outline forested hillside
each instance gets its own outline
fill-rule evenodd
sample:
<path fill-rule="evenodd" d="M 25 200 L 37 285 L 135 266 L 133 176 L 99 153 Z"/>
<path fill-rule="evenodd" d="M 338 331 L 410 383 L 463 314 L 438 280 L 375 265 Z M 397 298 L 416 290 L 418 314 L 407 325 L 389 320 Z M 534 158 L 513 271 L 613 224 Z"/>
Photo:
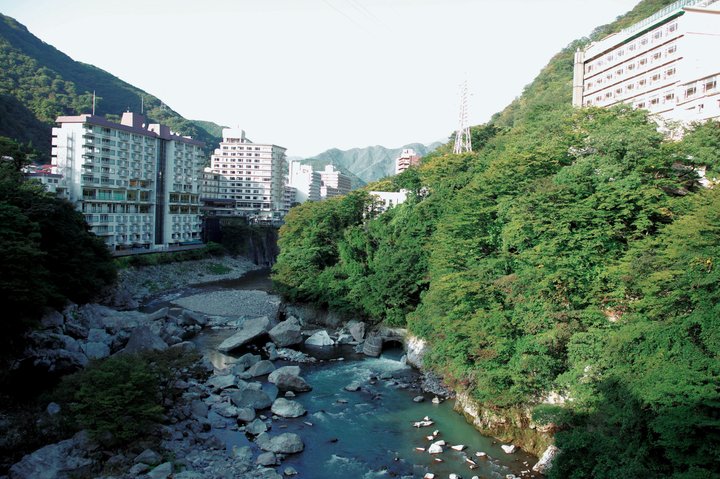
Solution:
<path fill-rule="evenodd" d="M 414 192 L 406 203 L 380 215 L 367 213 L 370 200 L 363 191 L 320 203 L 305 204 L 292 210 L 280 235 L 281 254 L 273 272 L 278 287 L 288 299 L 315 302 L 389 324 L 405 325 L 432 345 L 425 363 L 490 409 L 501 413 L 509 408 L 531 406 L 536 423 L 553 425 L 561 453 L 549 475 L 556 478 L 681 477 L 716 477 L 720 472 L 720 279 L 716 265 L 720 259 L 720 188 L 701 188 L 694 167 L 707 166 L 709 178 L 720 176 L 720 126 L 717 122 L 691 127 L 681 142 L 664 139 L 646 113 L 625 107 L 575 110 L 570 105 L 572 54 L 582 39 L 556 56 L 522 95 L 489 124 L 472 128 L 474 153 L 453 156 L 448 145 L 429 155 L 421 165 L 383 183 L 383 189 L 407 188 Z M 643 1 L 628 15 L 594 32 L 596 36 L 624 27 L 672 2 Z M 562 404 L 543 404 L 551 391 L 566 401 Z"/>
<path fill-rule="evenodd" d="M 31 142 L 33 147 L 49 159 L 51 139 L 50 130 L 57 116 L 90 113 L 92 108 L 92 92 L 96 91 L 96 113 L 100 115 L 119 115 L 129 107 L 139 112 L 142 96 L 146 115 L 152 120 L 169 125 L 173 130 L 205 142 L 210 150 L 221 140 L 216 133 L 221 127 L 209 122 L 195 122 L 184 118 L 154 96 L 143 91 L 96 67 L 76 61 L 31 34 L 26 27 L 9 17 L 0 14 L 0 135 L 13 138 L 24 143 Z"/>

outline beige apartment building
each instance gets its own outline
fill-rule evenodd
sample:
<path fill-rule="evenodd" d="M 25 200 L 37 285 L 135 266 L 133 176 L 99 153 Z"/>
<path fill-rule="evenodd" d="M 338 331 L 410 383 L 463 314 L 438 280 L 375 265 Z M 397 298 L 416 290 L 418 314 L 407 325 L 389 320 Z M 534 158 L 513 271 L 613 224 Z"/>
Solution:
<path fill-rule="evenodd" d="M 419 164 L 421 158 L 417 154 L 414 149 L 403 149 L 401 154 L 396 160 L 396 164 L 395 173 L 398 174 L 406 170 L 411 166 L 415 166 Z"/>
<path fill-rule="evenodd" d="M 174 133 L 165 125 L 148 123 L 143 116 L 129 112 L 124 112 L 120 123 L 111 122 L 102 117 L 89 114 L 59 117 L 52 131 L 52 159 L 53 173 L 62 175 L 55 187 L 57 192 L 72 201 L 83 214 L 93 233 L 104 239 L 110 249 L 115 251 L 137 248 L 158 250 L 201 242 L 201 223 L 199 193 L 199 179 L 204 158 L 203 143 Z"/>
<path fill-rule="evenodd" d="M 328 198 L 348 194 L 351 190 L 351 179 L 346 175 L 335 169 L 333 165 L 326 165 L 323 171 L 320 172 L 321 182 L 320 192 L 321 198 Z"/>
<path fill-rule="evenodd" d="M 261 220 L 281 218 L 287 209 L 285 188 L 287 172 L 286 149 L 277 145 L 254 143 L 247 139 L 243 130 L 237 129 L 224 129 L 222 141 L 211 157 L 210 170 L 205 173 L 208 183 L 219 193 L 219 197 L 232 201 L 232 215 L 243 216 L 253 219 Z M 219 175 L 216 186 L 211 179 L 213 175 Z M 229 203 L 223 208 L 227 212 Z"/>
<path fill-rule="evenodd" d="M 665 120 L 689 122 L 720 118 L 720 26 L 720 0 L 680 0 L 645 19 L 617 33 L 591 44 L 583 50 L 576 52 L 573 85 L 573 105 L 606 107 L 622 103 L 645 109 Z"/>

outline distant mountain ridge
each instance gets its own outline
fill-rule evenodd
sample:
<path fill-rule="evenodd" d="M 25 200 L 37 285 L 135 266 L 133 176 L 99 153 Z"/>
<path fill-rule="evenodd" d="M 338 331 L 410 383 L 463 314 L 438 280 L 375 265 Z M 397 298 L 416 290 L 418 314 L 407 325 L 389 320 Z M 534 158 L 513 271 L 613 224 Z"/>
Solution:
<path fill-rule="evenodd" d="M 142 101 L 145 115 L 153 121 L 166 124 L 174 131 L 205 142 L 208 151 L 214 148 L 221 139 L 217 133 L 222 127 L 211 122 L 188 120 L 167 106 L 158 98 L 132 85 L 97 67 L 79 62 L 36 37 L 23 25 L 10 17 L 0 14 L 0 135 L 10 137 L 25 143 L 32 142 L 33 146 L 49 158 L 51 139 L 51 128 L 57 116 L 87 113 L 91 112 L 93 91 L 96 91 L 96 113 L 100 115 L 119 115 L 129 107 L 139 110 Z"/>
<path fill-rule="evenodd" d="M 430 144 L 412 143 L 396 148 L 388 148 L 380 145 L 344 150 L 333 148 L 312 157 L 301 160 L 303 164 L 312 165 L 315 170 L 322 170 L 326 165 L 331 164 L 344 173 L 349 175 L 353 181 L 353 186 L 357 187 L 395 174 L 395 160 L 401 154 L 403 149 L 414 149 L 419 156 L 424 156 L 433 151 L 443 143 L 435 142 Z"/>

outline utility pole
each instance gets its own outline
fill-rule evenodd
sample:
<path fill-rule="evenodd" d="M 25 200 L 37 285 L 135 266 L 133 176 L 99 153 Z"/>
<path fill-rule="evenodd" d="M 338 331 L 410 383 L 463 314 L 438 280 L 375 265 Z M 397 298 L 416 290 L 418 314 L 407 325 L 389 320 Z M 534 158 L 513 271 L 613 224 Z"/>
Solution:
<path fill-rule="evenodd" d="M 470 129 L 467 123 L 467 105 L 468 95 L 467 80 L 461 85 L 460 98 L 460 109 L 458 130 L 456 132 L 453 152 L 456 154 L 467 152 L 472 152 L 472 147 L 470 133 Z"/>

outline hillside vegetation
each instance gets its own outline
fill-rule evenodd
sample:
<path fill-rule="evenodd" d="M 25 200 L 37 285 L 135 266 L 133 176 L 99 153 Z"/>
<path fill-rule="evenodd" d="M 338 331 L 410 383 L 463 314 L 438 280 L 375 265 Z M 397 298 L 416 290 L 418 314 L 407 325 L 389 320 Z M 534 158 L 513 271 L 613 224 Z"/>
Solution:
<path fill-rule="evenodd" d="M 222 139 L 217 133 L 221 127 L 209 122 L 195 122 L 186 119 L 153 96 L 94 66 L 78 62 L 32 35 L 27 28 L 11 18 L 0 14 L 0 134 L 31 145 L 49 160 L 52 124 L 59 115 L 74 115 L 92 112 L 92 92 L 96 91 L 96 114 L 118 116 L 128 108 L 138 111 L 143 100 L 145 113 L 151 120 L 168 125 L 172 130 L 205 142 L 209 151 Z"/>
<path fill-rule="evenodd" d="M 700 188 L 694 166 L 707 165 L 709 177 L 720 176 L 720 123 L 714 122 L 691 127 L 681 142 L 666 141 L 646 113 L 622 106 L 611 109 L 573 109 L 570 105 L 572 50 L 584 41 L 575 43 L 554 58 L 522 96 L 487 125 L 472 128 L 474 153 L 453 156 L 448 145 L 429 155 L 420 166 L 384 182 L 383 188 L 407 188 L 413 192 L 408 202 L 378 216 L 370 210 L 370 199 L 364 191 L 323 202 L 304 204 L 290 211 L 280 235 L 281 252 L 272 277 L 288 299 L 315 302 L 390 325 L 404 325 L 431 344 L 426 364 L 487 407 L 499 411 L 529 404 L 538 423 L 553 423 L 561 453 L 549 475 L 555 478 L 655 477 L 702 478 L 720 475 L 720 275 L 720 188 Z M 627 16 L 596 31 L 597 36 L 626 26 L 671 2 L 643 1 Z M 552 391 L 567 399 L 564 404 L 546 405 L 543 400 Z"/>

